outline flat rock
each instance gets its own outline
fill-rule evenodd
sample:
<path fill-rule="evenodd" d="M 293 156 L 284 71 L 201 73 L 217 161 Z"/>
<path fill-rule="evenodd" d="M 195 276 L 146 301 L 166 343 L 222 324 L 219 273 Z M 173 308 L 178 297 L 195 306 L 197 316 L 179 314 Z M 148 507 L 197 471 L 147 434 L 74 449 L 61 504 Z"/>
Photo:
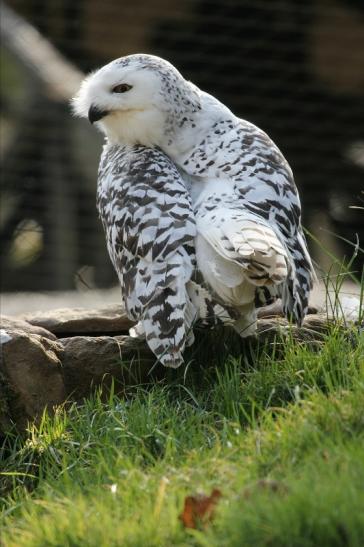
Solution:
<path fill-rule="evenodd" d="M 73 335 L 93 335 L 93 336 L 106 334 L 110 335 L 127 333 L 129 329 L 134 323 L 129 320 L 121 306 L 109 306 L 102 309 L 92 309 L 90 310 L 81 308 L 67 309 L 58 309 L 45 312 L 31 313 L 20 316 L 20 319 L 25 320 L 32 325 L 42 327 L 55 334 L 59 337 Z"/>
<path fill-rule="evenodd" d="M 301 327 L 289 323 L 286 318 L 279 316 L 263 316 L 258 320 L 257 329 L 257 338 L 261 341 L 266 341 L 270 343 L 274 342 L 277 336 L 284 340 L 285 335 L 291 337 L 298 342 L 320 342 L 329 330 L 332 322 L 327 317 L 327 315 L 320 313 L 313 313 L 306 316 Z"/>
<path fill-rule="evenodd" d="M 13 421 L 22 431 L 26 428 L 27 422 L 39 418 L 45 408 L 51 409 L 65 401 L 80 401 L 101 385 L 108 387 L 114 382 L 115 392 L 122 394 L 127 387 L 150 381 L 154 378 L 164 378 L 168 372 L 161 365 L 157 365 L 155 357 L 148 348 L 145 340 L 123 335 L 109 336 L 100 334 L 127 330 L 131 324 L 118 306 L 101 310 L 58 310 L 48 314 L 27 315 L 27 321 L 8 317 L 2 318 L 0 334 L 0 431 L 6 431 Z M 331 323 L 326 314 L 307 315 L 302 327 L 288 324 L 287 320 L 279 316 L 259 318 L 256 341 L 271 344 L 278 342 L 278 349 L 285 350 L 285 335 L 298 341 L 315 345 L 321 343 Z M 206 348 L 218 352 L 222 351 L 238 356 L 244 351 L 244 343 L 231 328 L 232 337 L 223 343 L 219 333 L 196 329 L 196 344 L 185 352 L 186 362 L 193 360 L 203 365 L 206 360 Z M 64 333 L 58 340 L 49 330 L 56 334 Z M 79 335 L 83 330 L 94 335 Z"/>
<path fill-rule="evenodd" d="M 51 340 L 57 340 L 56 336 L 49 331 L 44 328 L 40 326 L 33 325 L 26 321 L 26 320 L 3 315 L 0 319 L 0 325 L 1 329 L 8 331 L 19 331 L 30 334 L 35 334 L 47 338 Z"/>
<path fill-rule="evenodd" d="M 14 422 L 20 430 L 25 430 L 29 421 L 38 420 L 46 407 L 50 412 L 55 406 L 64 402 L 66 396 L 63 377 L 61 361 L 63 356 L 63 347 L 61 343 L 52 339 L 47 332 L 44 336 L 36 332 L 31 332 L 31 329 L 22 330 L 20 322 L 5 327 L 4 322 L 0 334 L 0 350 L 1 354 L 0 365 L 0 425 L 3 432 Z"/>
<path fill-rule="evenodd" d="M 258 319 L 263 318 L 280 316 L 284 317 L 284 313 L 281 300 L 280 299 L 267 306 L 262 307 L 257 309 L 257 315 Z M 310 304 L 307 312 L 310 315 L 319 313 L 319 307 L 311 304 Z"/>
<path fill-rule="evenodd" d="M 89 395 L 92 389 L 102 384 L 110 386 L 113 381 L 116 385 L 116 391 L 122 391 L 125 386 L 134 385 L 146 380 L 148 374 L 156 360 L 154 356 L 147 346 L 145 341 L 127 336 L 101 336 L 95 337 L 77 336 L 58 340 L 63 344 L 64 354 L 62 363 L 67 397 L 73 400 L 80 400 Z"/>

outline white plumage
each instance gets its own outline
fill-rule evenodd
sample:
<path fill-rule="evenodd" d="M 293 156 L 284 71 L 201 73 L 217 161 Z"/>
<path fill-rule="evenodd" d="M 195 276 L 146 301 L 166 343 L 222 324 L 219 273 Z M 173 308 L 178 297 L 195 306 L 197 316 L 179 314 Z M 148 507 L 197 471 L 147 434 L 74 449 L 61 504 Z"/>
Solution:
<path fill-rule="evenodd" d="M 178 367 L 183 361 L 182 354 L 185 347 L 193 342 L 192 326 L 197 319 L 212 325 L 229 318 L 229 313 L 215 303 L 207 291 L 192 279 L 196 264 L 194 244 L 196 229 L 190 198 L 182 179 L 175 166 L 160 150 L 139 145 L 118 146 L 105 144 L 100 163 L 97 192 L 97 207 L 104 227 L 109 254 L 120 281 L 123 301 L 128 317 L 138 323 L 131 331 L 132 336 L 145 336 L 150 348 L 165 366 Z"/>
<path fill-rule="evenodd" d="M 165 162 L 173 163 L 178 170 L 181 183 L 191 196 L 193 209 L 187 211 L 191 225 L 195 223 L 197 231 L 194 242 L 198 269 L 213 301 L 219 302 L 223 307 L 235 310 L 239 317 L 236 326 L 243 337 L 255 331 L 256 307 L 281 295 L 285 314 L 300 324 L 307 312 L 308 300 L 314 274 L 301 227 L 299 198 L 290 167 L 280 151 L 267 135 L 254 125 L 237 117 L 225 106 L 184 79 L 174 67 L 164 60 L 148 55 L 133 55 L 111 62 L 86 80 L 74 102 L 75 112 L 99 124 L 111 144 L 130 145 L 140 144 L 163 153 L 165 160 L 159 156 L 155 167 L 165 169 Z M 144 235 L 151 244 L 151 254 L 155 245 L 151 232 Z M 166 186 L 161 183 L 159 192 L 164 195 Z M 134 299 L 139 297 L 135 288 Z"/>

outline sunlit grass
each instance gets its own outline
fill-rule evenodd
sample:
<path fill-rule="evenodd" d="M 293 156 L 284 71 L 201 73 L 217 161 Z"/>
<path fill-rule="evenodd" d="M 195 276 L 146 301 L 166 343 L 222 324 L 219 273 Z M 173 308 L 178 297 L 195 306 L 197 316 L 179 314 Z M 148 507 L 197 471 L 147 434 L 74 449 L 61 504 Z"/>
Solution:
<path fill-rule="evenodd" d="M 106 401 L 99 392 L 79 406 L 58 410 L 53 419 L 45 416 L 39 427 L 31 427 L 26 439 L 8 438 L 2 453 L 2 543 L 7 546 L 213 545 L 360 545 L 364 534 L 364 412 L 364 340 L 357 327 L 344 334 L 334 327 L 316 350 L 286 338 L 284 355 L 269 346 L 246 358 L 231 358 L 218 365 L 191 364 L 186 372 L 177 371 L 163 381 L 146 386 L 135 386 L 122 399 L 111 393 Z M 208 493 L 218 487 L 223 494 L 213 524 L 204 530 L 184 530 L 178 517 L 185 496 L 202 490 Z"/>

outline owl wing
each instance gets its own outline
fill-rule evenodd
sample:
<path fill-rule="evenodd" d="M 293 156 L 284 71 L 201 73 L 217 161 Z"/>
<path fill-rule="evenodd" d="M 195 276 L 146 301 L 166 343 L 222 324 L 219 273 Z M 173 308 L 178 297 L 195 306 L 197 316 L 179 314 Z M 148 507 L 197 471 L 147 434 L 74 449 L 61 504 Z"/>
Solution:
<path fill-rule="evenodd" d="M 256 126 L 227 113 L 212 125 L 207 135 L 193 150 L 181 158 L 181 165 L 188 175 L 205 181 L 206 188 L 196 200 L 195 209 L 196 215 L 203 213 L 224 208 L 229 210 L 224 227 L 221 222 L 216 232 L 212 224 L 209 230 L 205 222 L 204 233 L 210 240 L 214 238 L 215 244 L 225 256 L 233 249 L 234 257 L 244 254 L 253 242 L 252 256 L 258 256 L 264 246 L 264 242 L 272 242 L 271 249 L 279 249 L 276 262 L 279 266 L 275 272 L 266 267 L 268 277 L 276 276 L 275 288 L 282 296 L 284 312 L 300 324 L 307 311 L 309 294 L 315 276 L 301 225 L 301 208 L 298 194 L 290 167 L 280 151 L 269 137 Z M 237 252 L 236 241 L 249 239 L 245 224 L 256 219 L 256 232 L 251 239 L 257 241 L 244 241 Z M 262 225 L 267 233 L 260 237 Z M 286 263 L 286 274 L 282 265 L 282 257 Z M 208 203 L 212 194 L 215 204 Z M 202 229 L 198 219 L 198 232 Z M 270 265 L 275 268 L 274 260 Z M 254 262 L 250 269 L 254 270 Z"/>
<path fill-rule="evenodd" d="M 195 266 L 194 239 L 196 232 L 195 222 L 189 195 L 175 166 L 160 150 L 138 146 L 128 147 L 106 146 L 100 163 L 97 198 L 97 204 L 106 235 L 108 250 L 121 285 L 123 299 L 128 316 L 135 321 L 139 321 L 149 346 L 164 366 L 178 367 L 183 361 L 182 354 L 190 326 L 185 317 L 191 316 L 186 286 L 192 275 Z"/>

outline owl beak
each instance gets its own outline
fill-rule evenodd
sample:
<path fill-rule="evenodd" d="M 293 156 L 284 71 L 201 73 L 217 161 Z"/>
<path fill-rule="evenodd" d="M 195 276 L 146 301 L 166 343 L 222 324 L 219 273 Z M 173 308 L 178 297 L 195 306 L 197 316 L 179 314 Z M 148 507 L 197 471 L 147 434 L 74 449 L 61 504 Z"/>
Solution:
<path fill-rule="evenodd" d="M 108 114 L 109 112 L 105 110 L 103 110 L 96 106 L 92 105 L 90 106 L 88 113 L 88 118 L 91 124 L 100 120 Z"/>

